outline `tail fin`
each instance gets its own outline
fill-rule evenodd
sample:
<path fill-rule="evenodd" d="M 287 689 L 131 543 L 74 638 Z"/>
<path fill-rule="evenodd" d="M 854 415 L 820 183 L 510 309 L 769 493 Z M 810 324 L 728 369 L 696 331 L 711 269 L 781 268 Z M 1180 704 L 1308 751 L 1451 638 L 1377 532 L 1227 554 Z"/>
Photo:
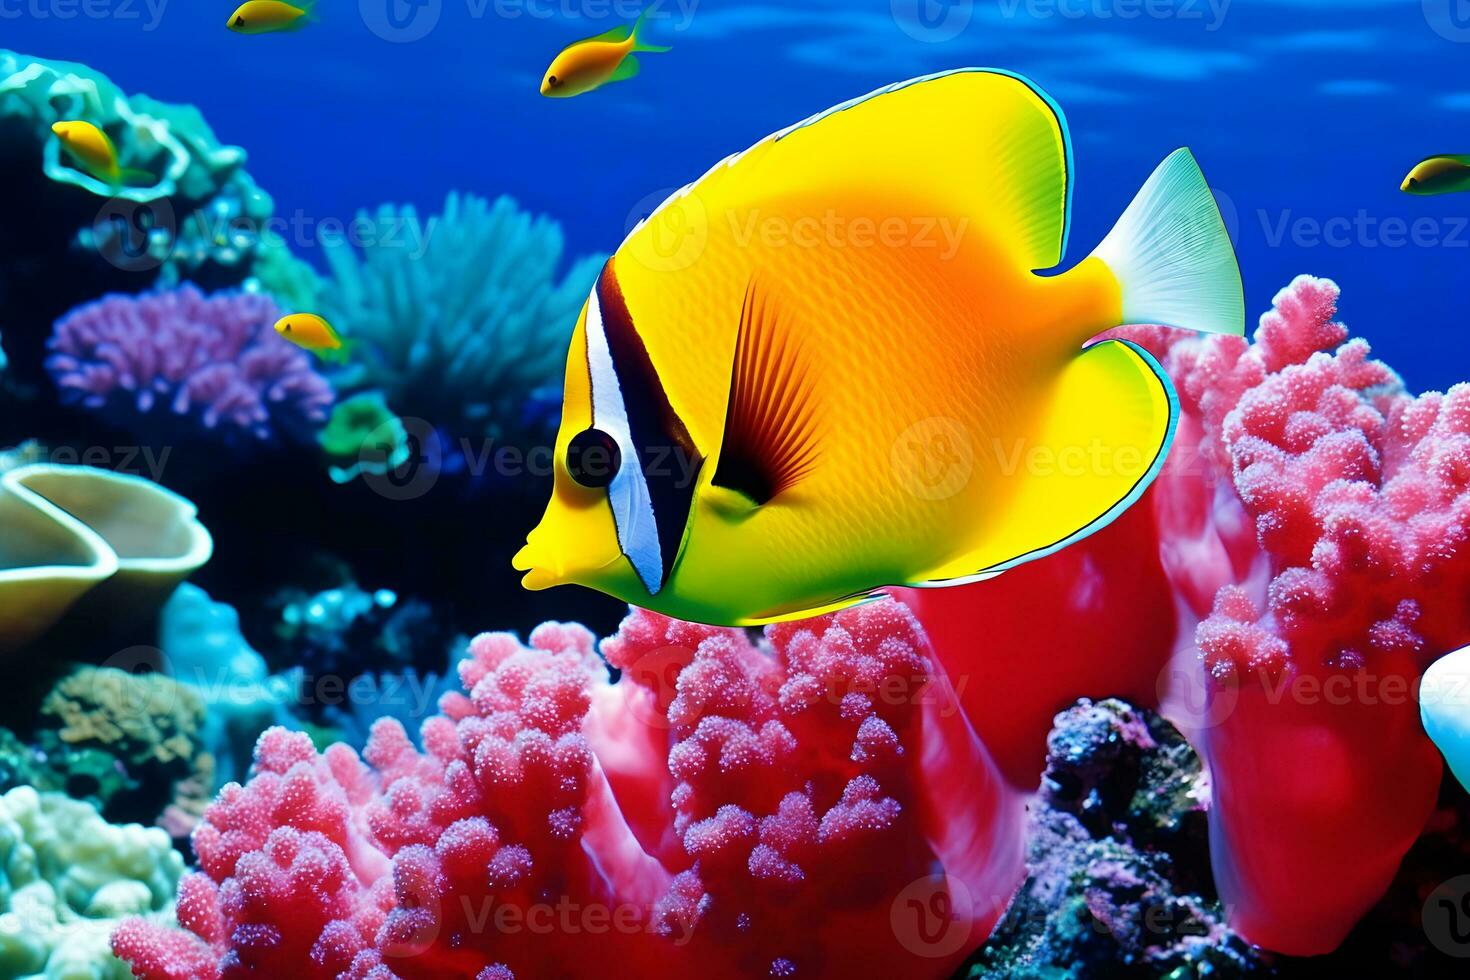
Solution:
<path fill-rule="evenodd" d="M 1154 323 L 1213 333 L 1244 335 L 1244 302 L 1240 273 L 1229 236 L 1213 196 L 1189 149 L 1179 149 L 1168 156 L 1147 180 L 1114 227 L 1093 253 L 1111 269 L 1122 290 L 1122 323 Z"/>
<path fill-rule="evenodd" d="M 631 35 L 634 41 L 633 52 L 663 53 L 670 51 L 670 47 L 643 43 L 639 38 L 639 33 L 647 17 L 653 10 L 656 4 L 650 3 L 646 5 L 631 29 Z"/>

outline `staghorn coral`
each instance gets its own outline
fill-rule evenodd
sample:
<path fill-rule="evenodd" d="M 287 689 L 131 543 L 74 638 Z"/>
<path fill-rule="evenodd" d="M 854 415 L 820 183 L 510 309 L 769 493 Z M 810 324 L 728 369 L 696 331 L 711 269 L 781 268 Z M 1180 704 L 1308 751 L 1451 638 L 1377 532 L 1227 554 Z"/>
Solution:
<path fill-rule="evenodd" d="M 357 225 L 374 233 L 363 237 L 361 254 L 343 240 L 325 249 L 333 277 L 323 285 L 321 310 L 343 333 L 359 343 L 356 384 L 383 390 L 394 412 L 423 419 L 459 437 L 513 439 L 525 436 L 527 404 L 541 387 L 559 382 L 567 342 L 602 259 L 590 256 L 574 262 L 559 283 L 554 278 L 563 253 L 563 234 L 554 220 L 521 212 L 508 196 L 492 202 L 470 195 L 450 194 L 442 213 L 421 222 L 414 208 L 383 207 L 374 215 L 360 214 Z"/>
<path fill-rule="evenodd" d="M 76 403 L 161 444 L 180 436 L 239 445 L 308 434 L 325 421 L 335 396 L 331 386 L 313 367 L 309 356 L 278 336 L 272 328 L 281 312 L 267 296 L 241 293 L 204 294 L 188 285 L 179 289 L 135 297 L 111 296 L 77 309 L 56 323 L 46 365 L 66 401 Z"/>
<path fill-rule="evenodd" d="M 181 932 L 131 920 L 114 934 L 114 948 L 144 980 L 291 974 L 306 977 L 502 977 L 550 975 L 610 961 L 638 975 L 838 975 L 844 972 L 941 975 L 986 933 L 1018 878 L 1020 853 L 1010 808 L 997 805 L 1002 786 L 963 722 L 937 695 L 922 633 L 903 606 L 892 601 L 767 631 L 767 646 L 755 647 L 742 631 L 698 627 L 635 611 L 603 649 L 623 678 L 610 684 L 584 628 L 550 623 L 535 630 L 528 649 L 506 634 L 480 636 L 459 671 L 465 692 L 446 695 L 417 752 L 396 721 L 377 724 L 362 759 L 342 744 L 318 755 L 305 735 L 272 729 L 259 741 L 254 778 L 222 792 L 193 838 L 202 869 L 181 884 Z M 941 896 L 953 902 L 935 937 L 907 923 L 909 904 Z M 826 909 L 815 923 L 796 913 L 812 906 Z"/>
<path fill-rule="evenodd" d="M 0 974 L 8 977 L 87 978 L 94 980 L 130 980 L 130 970 L 109 951 L 108 936 L 121 917 L 129 916 L 160 925 L 173 922 L 173 900 L 184 862 L 161 830 L 133 825 L 111 825 L 89 805 L 57 794 L 41 794 L 24 785 L 0 796 Z"/>

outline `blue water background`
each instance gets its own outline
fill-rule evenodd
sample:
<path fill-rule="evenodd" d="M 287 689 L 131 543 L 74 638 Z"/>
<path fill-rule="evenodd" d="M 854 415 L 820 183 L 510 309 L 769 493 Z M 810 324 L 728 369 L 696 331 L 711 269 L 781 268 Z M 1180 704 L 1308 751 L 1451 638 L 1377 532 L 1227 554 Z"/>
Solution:
<path fill-rule="evenodd" d="M 961 65 L 994 65 L 1025 73 L 1050 90 L 1070 118 L 1078 172 L 1069 262 L 1080 260 L 1106 231 L 1155 164 L 1175 146 L 1190 145 L 1232 213 L 1252 320 L 1296 272 L 1331 276 L 1345 287 L 1342 316 L 1417 388 L 1442 387 L 1470 377 L 1464 346 L 1470 272 L 1470 195 L 1424 199 L 1397 190 L 1404 171 L 1424 154 L 1470 150 L 1470 4 L 1463 0 L 976 0 L 664 0 L 651 18 L 648 37 L 674 46 L 672 54 L 644 56 L 642 77 L 579 99 L 547 101 L 536 90 L 549 59 L 566 43 L 629 21 L 641 5 L 627 0 L 320 0 L 316 22 L 298 33 L 242 37 L 224 29 L 235 0 L 0 0 L 0 44 L 31 54 L 86 62 L 129 90 L 199 105 L 222 140 L 247 148 L 251 173 L 304 232 L 290 243 L 310 258 L 315 231 L 381 202 L 411 203 L 431 213 L 451 189 L 508 195 L 563 222 L 574 253 L 614 248 L 648 196 L 698 177 L 714 161 L 797 119 L 892 81 Z"/>

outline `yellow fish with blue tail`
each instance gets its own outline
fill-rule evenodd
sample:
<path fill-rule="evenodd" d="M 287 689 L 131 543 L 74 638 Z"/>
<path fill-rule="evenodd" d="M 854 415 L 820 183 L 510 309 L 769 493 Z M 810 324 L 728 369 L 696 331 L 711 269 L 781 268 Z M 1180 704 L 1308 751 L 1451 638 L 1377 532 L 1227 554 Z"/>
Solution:
<path fill-rule="evenodd" d="M 109 136 L 93 123 L 83 120 L 63 120 L 52 124 L 51 130 L 62 146 L 83 171 L 115 189 L 130 184 L 148 184 L 158 179 L 146 170 L 121 167 L 115 145 Z"/>
<path fill-rule="evenodd" d="M 233 11 L 226 25 L 233 32 L 249 35 L 295 31 L 314 21 L 314 2 L 306 2 L 303 7 L 277 0 L 248 0 Z"/>
<path fill-rule="evenodd" d="M 1178 149 L 1153 172 L 1102 244 L 1068 270 L 1053 274 L 1065 255 L 1074 158 L 1061 109 L 1029 80 L 995 69 L 962 69 L 894 85 L 794 125 L 723 161 L 669 199 L 633 230 L 602 271 L 571 337 L 551 502 L 514 562 L 531 590 L 572 582 L 678 618 L 714 624 L 753 625 L 814 615 L 864 601 L 889 585 L 939 586 L 975 581 L 1056 551 L 1102 528 L 1138 498 L 1159 472 L 1177 426 L 1178 400 L 1157 362 L 1130 342 L 1089 340 L 1118 324 L 1146 322 L 1235 335 L 1245 332 L 1239 267 L 1213 196 L 1190 152 Z"/>
<path fill-rule="evenodd" d="M 660 53 L 670 51 L 669 47 L 643 43 L 639 38 L 639 31 L 653 7 L 645 7 L 633 27 L 620 26 L 604 33 L 575 42 L 557 55 L 543 77 L 539 93 L 549 98 L 569 98 L 592 91 L 610 82 L 626 80 L 637 76 L 641 67 L 635 53 L 643 52 Z"/>

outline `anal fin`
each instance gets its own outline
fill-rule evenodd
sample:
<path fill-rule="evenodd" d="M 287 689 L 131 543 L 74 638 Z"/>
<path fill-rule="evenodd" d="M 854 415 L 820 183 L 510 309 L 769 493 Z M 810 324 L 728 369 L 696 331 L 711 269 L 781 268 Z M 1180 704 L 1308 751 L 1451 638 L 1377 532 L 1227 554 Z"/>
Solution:
<path fill-rule="evenodd" d="M 756 506 L 764 505 L 798 483 L 814 466 L 818 457 L 816 403 L 811 388 L 811 365 L 778 299 L 759 277 L 753 276 L 746 290 L 732 365 L 729 400 L 713 485 L 740 494 Z"/>
<path fill-rule="evenodd" d="M 1033 433 L 1021 433 L 1008 477 L 1019 482 L 965 553 L 922 576 L 921 586 L 949 586 L 991 577 L 1017 565 L 1050 555 L 1104 528 L 1137 500 L 1159 473 L 1176 431 L 1179 411 L 1177 397 L 1161 367 L 1146 351 L 1127 341 L 1109 340 L 1090 346 L 1072 360 L 1056 383 L 1050 406 Z"/>

